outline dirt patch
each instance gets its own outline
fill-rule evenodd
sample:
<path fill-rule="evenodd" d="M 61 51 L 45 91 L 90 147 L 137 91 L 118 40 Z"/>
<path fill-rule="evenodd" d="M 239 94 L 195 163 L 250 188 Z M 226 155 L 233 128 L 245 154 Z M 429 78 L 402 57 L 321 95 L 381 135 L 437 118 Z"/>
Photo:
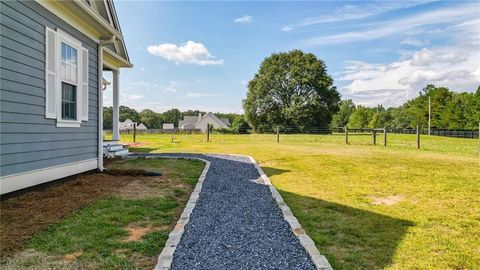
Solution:
<path fill-rule="evenodd" d="M 404 200 L 404 198 L 403 197 L 399 195 L 394 195 L 396 196 L 380 197 L 371 197 L 372 202 L 371 203 L 371 204 L 376 205 L 393 205 L 400 202 Z"/>
<path fill-rule="evenodd" d="M 74 261 L 80 256 L 84 253 L 82 252 L 75 252 L 73 253 L 67 254 L 62 258 L 66 261 Z"/>
<path fill-rule="evenodd" d="M 128 227 L 127 230 L 129 234 L 125 241 L 136 241 L 140 240 L 143 236 L 152 231 L 153 229 L 149 227 Z"/>
<path fill-rule="evenodd" d="M 130 147 L 138 147 L 147 146 L 150 144 L 143 142 L 134 142 L 130 143 L 127 143 L 127 146 Z"/>
<path fill-rule="evenodd" d="M 175 188 L 175 187 L 188 188 L 186 184 L 179 184 L 178 181 L 175 181 L 167 177 L 137 177 L 126 185 L 118 189 L 115 193 L 117 195 L 124 198 L 136 199 L 136 198 L 159 197 L 164 197 L 170 194 L 171 190 Z"/>
<path fill-rule="evenodd" d="M 48 226 L 59 222 L 70 213 L 91 202 L 110 195 L 117 194 L 127 197 L 140 197 L 164 195 L 166 187 L 172 181 L 159 175 L 155 177 L 111 175 L 93 172 L 70 177 L 16 193 L 2 197 L 0 205 L 0 217 L 1 221 L 0 234 L 0 259 L 9 256 L 22 249 L 27 239 L 32 235 Z"/>

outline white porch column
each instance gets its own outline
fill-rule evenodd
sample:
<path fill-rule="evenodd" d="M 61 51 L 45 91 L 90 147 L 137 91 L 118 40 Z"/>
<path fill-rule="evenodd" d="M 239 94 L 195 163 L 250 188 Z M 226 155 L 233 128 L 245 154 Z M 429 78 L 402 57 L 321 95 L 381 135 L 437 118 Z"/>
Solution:
<path fill-rule="evenodd" d="M 112 131 L 112 140 L 118 140 L 120 139 L 119 126 L 119 75 L 120 71 L 118 70 L 114 70 L 112 71 L 113 75 L 113 83 L 112 81 L 113 87 L 113 113 L 112 126 L 113 124 Z"/>

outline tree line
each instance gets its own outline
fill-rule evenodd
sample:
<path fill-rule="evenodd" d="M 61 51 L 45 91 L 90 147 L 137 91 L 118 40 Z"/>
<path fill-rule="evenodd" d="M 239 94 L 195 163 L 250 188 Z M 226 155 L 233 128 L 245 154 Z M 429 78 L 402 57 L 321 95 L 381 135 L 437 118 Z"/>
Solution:
<path fill-rule="evenodd" d="M 200 114 L 206 114 L 206 112 L 197 110 L 179 111 L 181 110 L 175 108 L 162 112 L 156 112 L 150 109 L 145 109 L 140 112 L 127 106 L 119 106 L 119 120 L 122 122 L 129 119 L 137 123 L 143 123 L 148 129 L 161 129 L 164 123 L 173 123 L 176 128 L 178 128 L 178 122 L 183 119 L 184 116 L 197 116 Z M 248 129 L 248 125 L 243 116 L 243 115 L 232 113 L 215 113 L 216 116 L 220 118 L 228 118 L 231 124 L 230 132 L 235 133 L 242 133 Z M 112 129 L 113 107 L 103 107 L 103 128 L 107 130 Z"/>
<path fill-rule="evenodd" d="M 381 128 L 385 127 L 402 129 L 407 128 L 415 128 L 417 124 L 423 128 L 428 127 L 429 97 L 431 105 L 431 128 L 442 129 L 464 129 L 471 130 L 478 129 L 480 118 L 480 85 L 475 93 L 470 93 L 464 92 L 460 93 L 452 91 L 445 87 L 437 87 L 433 85 L 427 85 L 419 94 L 419 96 L 410 100 L 398 107 L 394 107 L 386 109 L 381 105 L 374 107 L 367 107 L 359 105 L 355 105 L 352 100 L 348 99 L 340 102 L 338 112 L 333 116 L 331 127 L 342 127 L 347 126 L 351 128 Z"/>

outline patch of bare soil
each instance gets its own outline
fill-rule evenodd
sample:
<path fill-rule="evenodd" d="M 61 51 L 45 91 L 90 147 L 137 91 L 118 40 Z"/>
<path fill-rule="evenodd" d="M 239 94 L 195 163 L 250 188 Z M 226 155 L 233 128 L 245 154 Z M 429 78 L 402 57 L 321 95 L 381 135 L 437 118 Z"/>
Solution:
<path fill-rule="evenodd" d="M 164 197 L 169 194 L 171 189 L 177 187 L 188 188 L 186 184 L 179 184 L 178 181 L 174 181 L 167 177 L 137 177 L 126 185 L 118 189 L 115 193 L 117 195 L 124 198 L 128 198 L 132 199 L 136 198 L 159 197 Z"/>
<path fill-rule="evenodd" d="M 164 196 L 171 188 L 167 188 L 170 184 L 179 185 L 167 177 L 161 176 L 145 176 L 113 175 L 92 172 L 78 175 L 53 182 L 2 197 L 0 204 L 0 261 L 22 249 L 27 239 L 32 235 L 48 226 L 59 222 L 73 211 L 89 203 L 104 197 L 114 194 L 124 197 L 135 198 L 153 196 Z"/>
<path fill-rule="evenodd" d="M 372 201 L 371 204 L 376 205 L 393 205 L 400 202 L 404 200 L 404 198 L 403 197 L 399 195 L 394 195 L 396 196 L 380 197 L 371 197 Z"/>
<path fill-rule="evenodd" d="M 63 259 L 66 261 L 74 261 L 80 256 L 84 253 L 82 252 L 73 252 L 75 253 L 70 253 L 65 255 L 64 257 L 63 255 Z"/>
<path fill-rule="evenodd" d="M 153 229 L 149 227 L 130 227 L 126 228 L 129 234 L 125 241 L 136 241 L 140 240 L 143 236 L 152 231 Z"/>

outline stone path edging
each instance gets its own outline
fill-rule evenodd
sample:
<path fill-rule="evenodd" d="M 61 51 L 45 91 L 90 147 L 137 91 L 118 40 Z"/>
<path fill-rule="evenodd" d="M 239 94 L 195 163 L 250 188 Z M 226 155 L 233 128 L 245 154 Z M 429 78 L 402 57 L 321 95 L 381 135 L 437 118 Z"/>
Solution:
<path fill-rule="evenodd" d="M 210 166 L 210 161 L 201 158 L 191 157 L 163 156 L 157 155 L 159 156 L 146 156 L 143 158 L 159 158 L 178 159 L 201 160 L 206 164 L 200 176 L 194 189 L 191 194 L 187 203 L 181 215 L 174 228 L 170 233 L 167 241 L 166 242 L 165 246 L 159 256 L 157 264 L 153 270 L 169 270 L 173 261 L 173 255 L 179 243 L 184 232 L 185 227 L 189 221 L 192 212 L 196 204 L 198 199 L 205 179 Z"/>

